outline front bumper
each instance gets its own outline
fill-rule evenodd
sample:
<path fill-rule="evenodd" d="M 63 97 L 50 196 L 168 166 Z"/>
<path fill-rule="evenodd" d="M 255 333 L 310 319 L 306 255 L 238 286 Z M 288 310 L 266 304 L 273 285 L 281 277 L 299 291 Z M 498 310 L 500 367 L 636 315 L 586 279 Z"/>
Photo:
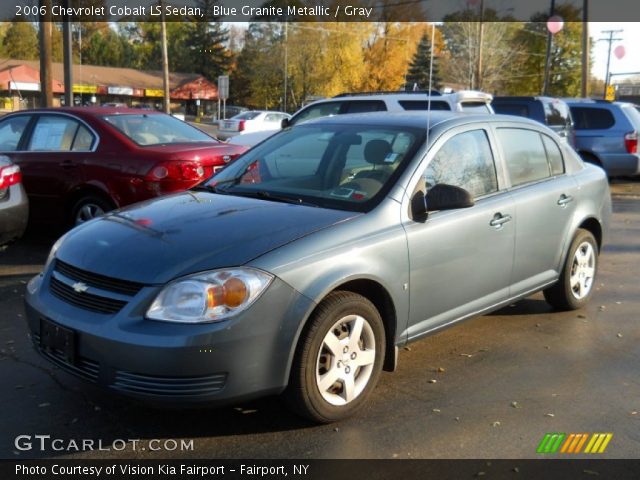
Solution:
<path fill-rule="evenodd" d="M 294 348 L 303 321 L 314 303 L 277 278 L 251 307 L 234 318 L 218 323 L 191 325 L 145 320 L 144 312 L 161 287 L 145 287 L 118 313 L 111 315 L 92 312 L 68 303 L 50 292 L 50 272 L 41 277 L 40 287 L 34 292 L 25 294 L 26 316 L 34 348 L 48 360 L 66 371 L 91 382 L 133 397 L 154 402 L 184 405 L 193 404 L 222 404 L 238 400 L 279 393 L 286 387 Z M 42 345 L 41 326 L 43 322 L 70 330 L 73 335 L 73 358 L 60 350 Z"/>

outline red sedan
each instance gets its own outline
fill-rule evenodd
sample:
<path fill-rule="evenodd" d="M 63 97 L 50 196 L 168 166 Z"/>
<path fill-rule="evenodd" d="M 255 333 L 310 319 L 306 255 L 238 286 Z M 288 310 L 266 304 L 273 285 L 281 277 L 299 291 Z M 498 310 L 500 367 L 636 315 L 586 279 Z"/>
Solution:
<path fill-rule="evenodd" d="M 0 154 L 4 154 L 21 167 L 24 186 L 30 201 L 32 218 L 38 222 L 67 222 L 72 225 L 82 223 L 113 209 L 154 197 L 190 188 L 209 176 L 245 151 L 246 147 L 222 143 L 184 122 L 160 112 L 132 109 L 93 107 L 23 110 L 0 118 Z"/>

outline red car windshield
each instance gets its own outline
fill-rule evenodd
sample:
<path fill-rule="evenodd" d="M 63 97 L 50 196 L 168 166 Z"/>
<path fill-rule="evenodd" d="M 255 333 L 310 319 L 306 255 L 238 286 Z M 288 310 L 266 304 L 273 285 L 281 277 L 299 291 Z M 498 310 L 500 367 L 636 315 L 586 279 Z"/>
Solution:
<path fill-rule="evenodd" d="M 134 142 L 141 146 L 206 142 L 218 142 L 214 138 L 180 120 L 168 115 L 158 114 L 117 114 L 103 116 L 103 119 L 112 125 Z"/>

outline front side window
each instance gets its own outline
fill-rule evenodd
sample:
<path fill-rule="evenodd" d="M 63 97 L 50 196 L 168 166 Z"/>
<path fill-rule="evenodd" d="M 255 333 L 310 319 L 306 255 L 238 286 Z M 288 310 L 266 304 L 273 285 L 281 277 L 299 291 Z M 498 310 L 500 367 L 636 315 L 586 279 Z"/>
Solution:
<path fill-rule="evenodd" d="M 437 184 L 448 184 L 463 188 L 471 193 L 474 199 L 497 191 L 498 187 L 494 159 L 487 136 L 484 130 L 474 130 L 458 134 L 446 141 L 431 160 L 424 173 L 424 178 L 427 190 Z"/>
<path fill-rule="evenodd" d="M 218 193 L 300 203 L 310 203 L 321 207 L 357 211 L 368 211 L 379 202 L 392 186 L 424 140 L 424 131 L 414 128 L 341 124 L 337 125 L 303 125 L 281 132 L 255 147 L 208 181 L 207 185 Z"/>
<path fill-rule="evenodd" d="M 0 123 L 0 151 L 13 151 L 17 150 L 20 140 L 31 117 L 27 115 L 21 115 L 6 119 Z"/>
<path fill-rule="evenodd" d="M 39 118 L 31 135 L 28 147 L 28 151 L 71 151 L 79 129 L 81 127 L 80 123 L 73 119 L 64 116 L 52 115 L 44 115 Z M 78 139 L 78 146 L 82 143 L 83 139 Z"/>
<path fill-rule="evenodd" d="M 218 141 L 196 128 L 169 115 L 161 114 L 115 114 L 102 117 L 105 121 L 112 125 L 135 143 L 141 146 L 206 142 L 210 143 Z"/>
<path fill-rule="evenodd" d="M 339 114 L 344 101 L 336 101 L 334 102 L 326 102 L 310 106 L 292 118 L 291 125 L 296 124 L 316 118 L 331 116 Z"/>
<path fill-rule="evenodd" d="M 512 128 L 499 128 L 497 131 L 498 138 L 502 146 L 512 186 L 517 186 L 545 179 L 549 177 L 551 173 L 546 153 L 541 134 L 536 131 Z"/>

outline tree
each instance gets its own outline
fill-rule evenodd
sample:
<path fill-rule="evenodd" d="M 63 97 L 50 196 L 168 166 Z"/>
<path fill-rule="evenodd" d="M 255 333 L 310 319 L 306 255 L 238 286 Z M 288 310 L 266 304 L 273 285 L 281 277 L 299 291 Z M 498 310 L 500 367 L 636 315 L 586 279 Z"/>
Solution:
<path fill-rule="evenodd" d="M 190 62 L 189 71 L 198 73 L 212 80 L 216 80 L 219 75 L 228 73 L 232 63 L 232 55 L 225 45 L 229 39 L 228 29 L 219 21 L 221 17 L 213 15 L 213 9 L 218 4 L 218 0 L 198 0 L 197 4 L 200 8 L 207 21 L 199 21 L 195 17 L 186 30 L 185 44 L 189 50 Z"/>
<path fill-rule="evenodd" d="M 434 89 L 440 89 L 441 85 L 441 79 L 439 69 L 438 57 L 434 54 L 432 63 L 431 61 L 432 48 L 429 31 L 425 31 L 422 36 L 412 60 L 409 66 L 406 77 L 406 90 L 428 90 L 430 87 Z"/>
<path fill-rule="evenodd" d="M 39 59 L 39 51 L 38 34 L 36 28 L 29 22 L 13 22 L 7 30 L 3 40 L 3 51 L 6 56 L 12 59 L 31 60 Z"/>
<path fill-rule="evenodd" d="M 133 54 L 133 48 L 124 36 L 110 28 L 103 30 L 95 30 L 92 35 L 88 38 L 83 45 L 83 63 L 94 65 L 106 66 L 125 67 L 130 66 L 130 61 Z"/>
<path fill-rule="evenodd" d="M 562 30 L 554 35 L 551 49 L 548 94 L 552 96 L 565 96 L 572 97 L 580 95 L 581 73 L 581 13 L 579 9 L 567 4 L 557 6 L 555 13 L 563 18 L 565 22 Z M 520 56 L 520 69 L 512 76 L 507 75 L 505 79 L 505 91 L 510 94 L 529 95 L 537 95 L 542 93 L 544 80 L 545 58 L 547 33 L 546 22 L 548 18 L 548 12 L 542 12 L 533 16 L 516 35 L 515 41 L 525 47 Z"/>

